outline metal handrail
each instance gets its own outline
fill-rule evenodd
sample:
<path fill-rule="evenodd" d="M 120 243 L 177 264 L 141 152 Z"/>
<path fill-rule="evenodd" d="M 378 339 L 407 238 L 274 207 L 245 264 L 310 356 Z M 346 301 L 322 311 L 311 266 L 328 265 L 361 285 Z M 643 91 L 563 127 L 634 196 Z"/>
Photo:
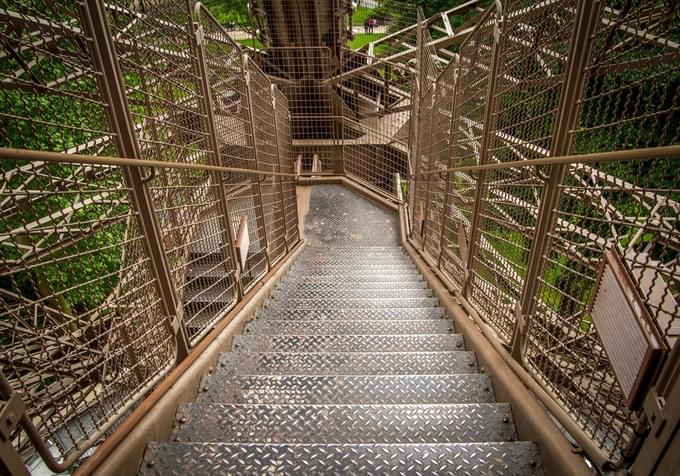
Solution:
<path fill-rule="evenodd" d="M 616 162 L 625 162 L 647 160 L 654 158 L 660 159 L 667 158 L 672 158 L 680 156 L 680 145 L 664 146 L 614 151 L 580 154 L 524 160 L 473 165 L 423 171 L 410 175 L 410 178 L 460 172 L 471 172 L 529 167 L 593 163 Z"/>
<path fill-rule="evenodd" d="M 227 173 L 290 177 L 295 179 L 296 174 L 277 172 L 261 171 L 249 169 L 180 162 L 166 162 L 155 160 L 135 159 L 120 157 L 94 156 L 86 155 L 12 148 L 0 148 L 0 157 L 16 161 L 39 161 L 53 163 L 60 163 L 83 164 L 122 167 L 126 166 L 142 168 L 178 169 L 183 170 L 196 170 Z"/>

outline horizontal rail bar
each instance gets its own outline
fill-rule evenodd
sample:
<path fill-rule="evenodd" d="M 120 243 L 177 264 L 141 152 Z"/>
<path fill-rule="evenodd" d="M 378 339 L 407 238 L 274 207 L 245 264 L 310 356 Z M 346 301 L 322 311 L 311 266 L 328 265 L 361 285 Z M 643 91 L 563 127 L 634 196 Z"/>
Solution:
<path fill-rule="evenodd" d="M 659 158 L 669 158 L 680 156 L 680 145 L 667 146 L 635 149 L 620 151 L 600 152 L 596 153 L 562 156 L 488 164 L 453 167 L 439 170 L 430 170 L 419 172 L 410 176 L 411 178 L 423 176 L 459 172 L 472 172 L 476 171 L 504 169 L 520 167 L 528 167 L 548 165 L 558 165 L 582 163 L 631 161 Z"/>
<path fill-rule="evenodd" d="M 167 162 L 155 160 L 132 159 L 119 157 L 92 156 L 79 154 L 68 154 L 56 152 L 31 150 L 11 148 L 0 148 L 0 158 L 18 161 L 22 160 L 58 163 L 67 163 L 112 166 L 125 166 L 155 168 L 187 169 L 194 170 L 212 171 L 229 173 L 274 176 L 296 177 L 296 174 L 276 172 L 209 165 L 177 162 Z"/>

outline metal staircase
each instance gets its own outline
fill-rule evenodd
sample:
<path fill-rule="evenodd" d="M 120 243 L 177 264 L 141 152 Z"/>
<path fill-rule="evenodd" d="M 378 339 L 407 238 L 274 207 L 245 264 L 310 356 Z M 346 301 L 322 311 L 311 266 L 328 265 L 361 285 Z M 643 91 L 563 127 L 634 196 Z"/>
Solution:
<path fill-rule="evenodd" d="M 535 443 L 518 441 L 509 404 L 495 402 L 492 382 L 478 367 L 474 353 L 466 350 L 462 336 L 454 333 L 453 326 L 397 240 L 397 216 L 338 185 L 314 186 L 304 231 L 309 245 L 265 305 L 245 327 L 244 335 L 235 337 L 231 351 L 221 355 L 216 371 L 204 378 L 195 402 L 179 408 L 172 442 L 150 444 L 140 470 L 141 474 L 192 474 L 261 473 L 294 474 L 329 473 L 356 474 L 411 473 L 500 474 L 542 474 L 541 460 Z"/>

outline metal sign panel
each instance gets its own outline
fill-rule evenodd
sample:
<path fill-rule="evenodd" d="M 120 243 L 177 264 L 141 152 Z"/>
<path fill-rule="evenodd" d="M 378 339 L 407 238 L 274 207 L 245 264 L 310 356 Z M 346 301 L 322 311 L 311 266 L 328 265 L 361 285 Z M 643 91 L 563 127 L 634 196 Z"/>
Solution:
<path fill-rule="evenodd" d="M 239 260 L 239 263 L 243 272 L 246 266 L 247 257 L 250 241 L 249 243 L 248 224 L 248 219 L 246 215 L 242 215 L 240 221 L 239 228 L 235 245 Z"/>
<path fill-rule="evenodd" d="M 654 323 L 630 275 L 618 253 L 611 248 L 605 252 L 590 306 L 590 314 L 613 368 L 617 380 L 626 399 L 627 406 L 632 410 L 638 409 L 648 389 L 656 366 L 661 358 L 664 346 Z"/>

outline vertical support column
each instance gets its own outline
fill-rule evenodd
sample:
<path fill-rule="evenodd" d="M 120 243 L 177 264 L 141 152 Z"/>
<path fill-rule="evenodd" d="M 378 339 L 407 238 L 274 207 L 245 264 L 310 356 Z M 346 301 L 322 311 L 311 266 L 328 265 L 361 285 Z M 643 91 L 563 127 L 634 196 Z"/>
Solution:
<path fill-rule="evenodd" d="M 100 82 L 103 98 L 108 106 L 107 112 L 110 123 L 114 132 L 116 149 L 123 157 L 141 159 L 142 155 L 136 138 L 127 100 L 125 88 L 116 52 L 102 0 L 86 0 L 83 5 L 83 14 L 84 26 L 91 41 L 91 53 L 100 78 Z M 162 234 L 157 222 L 151 194 L 145 184 L 139 167 L 122 167 L 123 178 L 130 189 L 130 198 L 137 222 L 144 239 L 145 250 L 148 255 L 160 298 L 163 311 L 167 317 L 169 326 L 176 337 L 178 362 L 182 360 L 189 354 L 188 336 L 182 320 L 182 307 L 178 301 L 162 241 Z"/>
<path fill-rule="evenodd" d="M 248 114 L 251 131 L 251 144 L 257 172 L 260 172 L 260 165 L 256 137 L 256 130 L 253 112 L 253 103 L 251 89 L 250 73 L 248 69 L 248 63 L 250 60 L 249 55 L 245 54 L 242 57 L 242 72 L 244 76 L 248 105 Z M 256 176 L 257 196 L 257 203 L 256 205 L 260 212 L 261 219 L 256 221 L 261 221 L 261 226 L 265 243 L 266 263 L 267 270 L 271 269 L 269 243 L 267 234 L 263 204 L 261 183 L 259 174 Z"/>
<path fill-rule="evenodd" d="M 575 15 L 574 28 L 571 39 L 566 68 L 562 85 L 550 150 L 550 157 L 569 155 L 573 139 L 569 132 L 576 127 L 580 111 L 580 102 L 586 86 L 586 69 L 589 63 L 594 43 L 594 35 L 599 24 L 602 4 L 600 0 L 579 0 Z M 550 243 L 549 235 L 553 229 L 556 216 L 555 210 L 562 194 L 561 186 L 567 169 L 567 165 L 555 165 L 550 168 L 547 180 L 544 185 L 535 229 L 529 255 L 526 275 L 518 308 L 511 346 L 511 353 L 514 359 L 521 361 L 527 329 L 528 320 L 534 312 L 536 305 L 535 300 L 539 287 L 538 280 L 543 271 Z"/>
<path fill-rule="evenodd" d="M 211 164 L 218 166 L 223 165 L 221 160 L 213 107 L 209 76 L 204 47 L 204 32 L 202 26 L 198 23 L 194 23 L 196 55 L 201 92 L 203 98 L 202 105 L 206 119 L 209 145 L 212 152 L 211 157 Z M 230 259 L 234 270 L 226 269 L 227 272 L 233 271 L 235 283 L 237 290 L 237 300 L 241 299 L 243 295 L 243 289 L 240 277 L 240 267 L 235 248 L 235 241 L 231 224 L 232 220 L 230 216 L 223 175 L 221 172 L 213 172 L 213 176 L 218 188 L 218 208 L 220 215 L 221 233 L 223 245 L 221 249 L 223 256 Z"/>
<path fill-rule="evenodd" d="M 488 89 L 484 117 L 480 148 L 479 165 L 488 164 L 489 152 L 496 121 L 495 119 L 497 85 L 501 67 L 500 54 L 501 56 L 503 37 L 502 33 L 503 15 L 500 2 L 496 2 L 496 21 L 494 32 L 494 41 L 492 49 L 492 57 L 489 75 Z M 486 193 L 486 170 L 478 172 L 474 204 L 471 223 L 470 236 L 464 281 L 461 293 L 464 297 L 468 297 L 472 285 L 474 260 L 479 248 L 478 243 L 480 236 L 479 228 L 481 224 L 482 201 Z"/>
<path fill-rule="evenodd" d="M 279 145 L 278 130 L 275 89 L 275 87 L 272 83 L 271 87 L 272 105 L 273 112 L 274 132 L 275 145 L 276 151 L 278 172 L 281 173 L 281 158 Z M 279 176 L 279 191 L 281 212 L 282 220 L 283 220 L 284 234 L 283 238 L 284 240 L 286 253 L 288 253 L 289 249 L 287 238 L 288 227 L 287 224 L 285 210 L 285 206 L 283 190 L 283 176 Z M 276 180 L 275 176 L 272 180 Z"/>

